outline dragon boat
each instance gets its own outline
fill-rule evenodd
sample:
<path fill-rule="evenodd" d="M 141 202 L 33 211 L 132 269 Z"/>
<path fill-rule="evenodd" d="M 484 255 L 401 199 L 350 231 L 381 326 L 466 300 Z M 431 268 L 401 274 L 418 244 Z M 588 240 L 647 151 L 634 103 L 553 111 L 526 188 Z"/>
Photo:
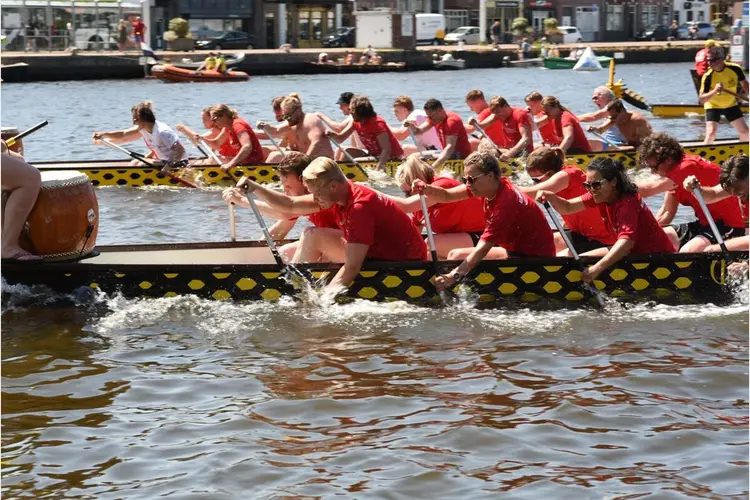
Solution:
<path fill-rule="evenodd" d="M 149 168 L 131 164 L 131 160 L 91 160 L 64 162 L 37 162 L 33 164 L 42 171 L 57 170 L 65 171 L 74 170 L 86 174 L 94 186 L 127 186 L 138 187 L 160 185 L 182 186 L 179 181 L 161 174 L 158 168 Z M 273 164 L 240 166 L 228 173 L 223 172 L 218 166 L 207 166 L 194 164 L 186 170 L 176 174 L 207 185 L 216 184 L 227 185 L 245 175 L 257 182 L 267 183 L 278 182 L 278 176 Z M 735 154 L 747 152 L 747 144 L 734 140 L 716 142 L 711 145 L 704 145 L 697 142 L 683 143 L 686 153 L 700 155 L 708 160 L 719 164 Z M 597 157 L 610 157 L 621 161 L 629 168 L 638 167 L 635 149 L 629 150 L 568 155 L 567 162 L 584 168 Z M 377 162 L 373 159 L 355 163 L 341 163 L 342 169 L 349 179 L 362 182 L 368 179 L 367 169 L 376 168 Z M 451 170 L 458 176 L 463 175 L 463 160 L 452 160 L 445 163 L 444 168 Z M 508 164 L 503 164 L 504 173 L 509 176 L 524 166 L 518 159 Z M 394 161 L 387 164 L 386 173 L 393 176 L 401 162 Z"/>
<path fill-rule="evenodd" d="M 192 295 L 205 299 L 249 301 L 274 301 L 284 296 L 299 296 L 299 284 L 288 278 L 284 269 L 277 265 L 264 241 L 100 246 L 88 257 L 73 262 L 3 262 L 2 275 L 8 285 L 22 285 L 69 296 L 98 290 L 109 296 L 117 294 L 130 298 L 153 298 Z M 638 255 L 624 259 L 603 273 L 594 283 L 601 292 L 620 301 L 648 301 L 679 304 L 704 303 L 732 303 L 735 299 L 733 288 L 727 281 L 727 257 L 724 253 Z M 593 304 L 593 297 L 581 285 L 581 265 L 571 258 L 516 258 L 505 260 L 484 260 L 458 287 L 466 287 L 477 298 L 479 307 L 578 308 Z M 423 306 L 439 305 L 441 300 L 431 281 L 436 272 L 447 272 L 456 262 L 412 262 L 368 262 L 339 300 L 364 299 L 376 301 L 402 301 Z M 311 273 L 321 284 L 334 275 L 341 264 L 304 264 L 297 267 Z M 748 252 L 733 252 L 731 260 L 748 259 Z M 597 258 L 583 258 L 584 263 L 595 262 Z"/>

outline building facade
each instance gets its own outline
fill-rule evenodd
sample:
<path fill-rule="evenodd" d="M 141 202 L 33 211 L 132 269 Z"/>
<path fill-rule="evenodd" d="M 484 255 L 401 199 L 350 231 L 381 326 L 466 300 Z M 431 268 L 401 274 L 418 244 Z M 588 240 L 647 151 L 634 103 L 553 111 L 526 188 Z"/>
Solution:
<path fill-rule="evenodd" d="M 584 41 L 619 41 L 633 39 L 640 31 L 654 24 L 671 25 L 673 5 L 671 0 L 601 0 L 593 3 L 589 0 L 558 0 L 556 12 L 560 25 L 576 26 L 582 34 Z"/>

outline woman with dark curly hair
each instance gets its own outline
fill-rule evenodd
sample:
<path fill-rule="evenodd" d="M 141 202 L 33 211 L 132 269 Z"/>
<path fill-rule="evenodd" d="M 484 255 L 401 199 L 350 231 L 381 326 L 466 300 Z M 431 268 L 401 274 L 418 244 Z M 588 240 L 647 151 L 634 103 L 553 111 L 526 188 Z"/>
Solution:
<path fill-rule="evenodd" d="M 639 184 L 639 192 L 644 198 L 665 192 L 664 202 L 656 216 L 661 226 L 667 226 L 672 222 L 679 205 L 691 206 L 697 219 L 691 222 L 672 226 L 670 232 L 679 239 L 680 252 L 702 252 L 710 245 L 718 243 L 696 198 L 684 188 L 683 183 L 688 176 L 695 176 L 703 187 L 713 187 L 719 185 L 721 167 L 698 156 L 686 154 L 677 140 L 665 133 L 656 133 L 646 138 L 638 150 L 639 162 L 662 179 Z M 708 208 L 725 240 L 745 235 L 745 224 L 737 198 L 728 197 L 723 200 L 712 204 Z"/>
<path fill-rule="evenodd" d="M 738 199 L 744 220 L 747 225 L 749 208 L 748 199 L 750 190 L 748 180 L 748 156 L 744 154 L 738 154 L 729 158 L 722 166 L 719 185 L 708 187 L 702 186 L 696 176 L 688 176 L 682 186 L 689 191 L 699 190 L 710 209 L 711 205 L 734 196 Z M 725 244 L 729 250 L 747 251 L 750 247 L 750 238 L 747 234 L 725 240 Z M 708 252 L 721 252 L 719 245 L 711 245 L 704 250 Z"/>
<path fill-rule="evenodd" d="M 638 194 L 638 188 L 630 179 L 622 163 L 608 158 L 596 158 L 587 168 L 586 181 L 582 184 L 588 193 L 574 199 L 566 200 L 549 191 L 539 191 L 535 199 L 542 203 L 547 201 L 564 216 L 580 212 L 588 208 L 596 208 L 607 225 L 616 235 L 617 241 L 608 249 L 603 247 L 583 255 L 604 255 L 600 261 L 584 270 L 582 280 L 590 282 L 597 278 L 602 272 L 630 254 L 673 253 L 676 249 L 649 209 Z"/>

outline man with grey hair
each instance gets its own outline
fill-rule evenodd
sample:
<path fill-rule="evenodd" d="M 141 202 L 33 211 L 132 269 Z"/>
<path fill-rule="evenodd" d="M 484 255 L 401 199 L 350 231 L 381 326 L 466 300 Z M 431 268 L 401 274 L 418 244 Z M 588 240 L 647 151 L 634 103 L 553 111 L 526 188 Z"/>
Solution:
<path fill-rule="evenodd" d="M 591 100 L 599 107 L 598 111 L 593 112 L 581 115 L 577 117 L 579 122 L 593 122 L 599 120 L 605 120 L 609 118 L 609 114 L 606 106 L 617 99 L 612 90 L 605 86 L 601 86 L 594 89 Z M 606 130 L 602 136 L 607 141 L 596 138 L 588 138 L 592 151 L 604 151 L 617 149 L 608 143 L 608 142 L 617 146 L 627 146 L 628 142 L 615 124 Z"/>

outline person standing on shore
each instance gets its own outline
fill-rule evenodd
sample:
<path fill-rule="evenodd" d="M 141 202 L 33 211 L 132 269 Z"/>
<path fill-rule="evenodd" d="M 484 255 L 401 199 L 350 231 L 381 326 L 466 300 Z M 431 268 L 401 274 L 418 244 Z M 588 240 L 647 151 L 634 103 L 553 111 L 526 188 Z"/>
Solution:
<path fill-rule="evenodd" d="M 132 31 L 134 36 L 134 40 L 136 44 L 140 44 L 145 42 L 145 36 L 146 28 L 145 24 L 141 21 L 141 17 L 136 17 L 134 22 L 132 24 Z"/>
<path fill-rule="evenodd" d="M 128 40 L 128 28 L 126 20 L 120 20 L 118 27 L 118 32 L 117 39 L 120 52 L 124 52 L 126 48 Z"/>
<path fill-rule="evenodd" d="M 491 36 L 492 40 L 493 50 L 497 50 L 499 46 L 501 34 L 501 24 L 499 19 L 495 19 L 491 27 Z"/>

